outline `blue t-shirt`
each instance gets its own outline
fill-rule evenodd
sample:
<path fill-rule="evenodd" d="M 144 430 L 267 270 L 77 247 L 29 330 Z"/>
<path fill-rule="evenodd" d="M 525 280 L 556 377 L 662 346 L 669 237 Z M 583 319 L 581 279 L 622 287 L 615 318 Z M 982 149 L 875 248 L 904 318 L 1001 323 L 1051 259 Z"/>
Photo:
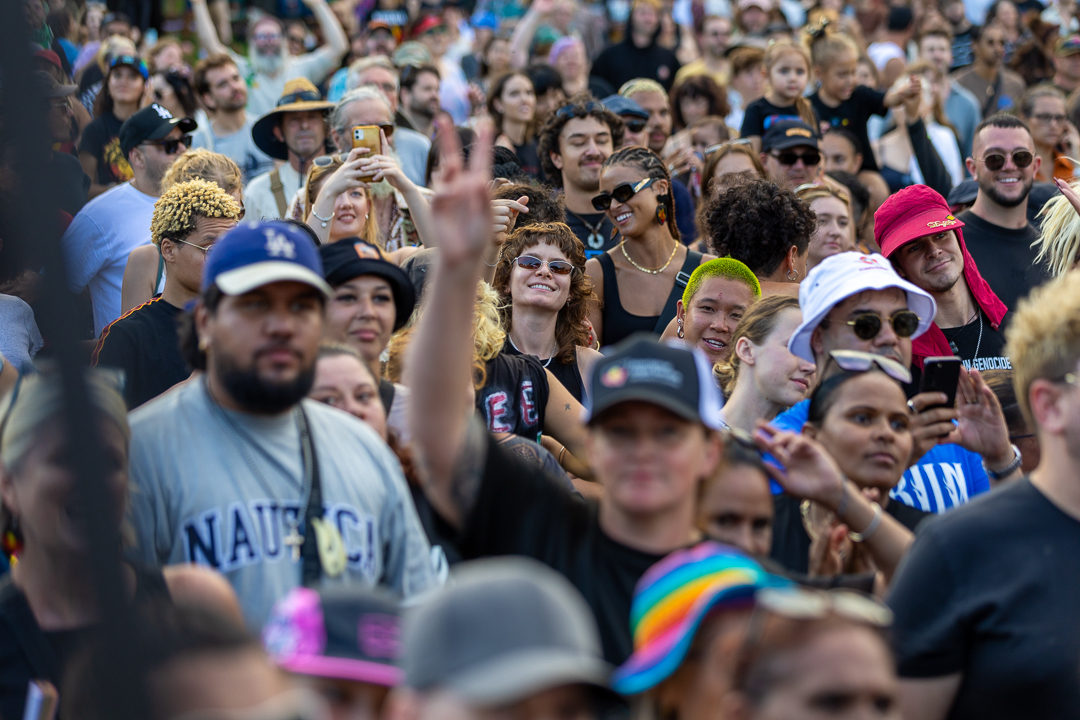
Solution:
<path fill-rule="evenodd" d="M 897 486 L 891 490 L 890 497 L 909 506 L 928 512 L 940 513 L 967 502 L 974 497 L 989 490 L 990 484 L 980 456 L 955 444 L 936 445 L 906 471 Z M 778 429 L 800 433 L 808 417 L 810 400 L 804 400 L 778 416 L 770 424 Z M 776 482 L 770 481 L 774 495 L 783 491 Z M 774 464 L 779 464 L 771 455 L 765 459 Z"/>

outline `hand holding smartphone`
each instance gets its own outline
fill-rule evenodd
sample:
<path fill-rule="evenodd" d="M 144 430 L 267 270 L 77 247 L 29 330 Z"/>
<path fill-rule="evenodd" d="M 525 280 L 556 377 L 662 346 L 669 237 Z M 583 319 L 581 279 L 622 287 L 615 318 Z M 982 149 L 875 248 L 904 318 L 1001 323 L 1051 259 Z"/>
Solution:
<path fill-rule="evenodd" d="M 383 154 L 380 133 L 380 128 L 377 126 L 356 126 L 352 128 L 352 148 L 362 147 L 367 148 L 371 151 L 367 157 Z M 373 174 L 361 176 L 359 179 L 365 182 L 372 182 L 374 178 L 374 172 Z"/>

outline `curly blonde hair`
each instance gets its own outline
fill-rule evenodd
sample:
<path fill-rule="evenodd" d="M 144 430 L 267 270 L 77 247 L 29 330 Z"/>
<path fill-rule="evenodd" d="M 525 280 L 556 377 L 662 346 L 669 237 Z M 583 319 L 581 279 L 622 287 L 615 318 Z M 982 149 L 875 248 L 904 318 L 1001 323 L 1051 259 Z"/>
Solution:
<path fill-rule="evenodd" d="M 237 163 L 227 156 L 204 149 L 195 149 L 187 151 L 178 157 L 166 172 L 162 180 L 161 189 L 163 193 L 176 184 L 197 179 L 215 183 L 230 195 L 240 191 L 242 187 L 242 173 Z"/>
<path fill-rule="evenodd" d="M 160 248 L 163 238 L 174 241 L 183 239 L 194 232 L 197 217 L 239 219 L 241 211 L 241 205 L 216 183 L 196 179 L 174 185 L 161 196 L 155 204 L 151 225 L 151 241 Z"/>

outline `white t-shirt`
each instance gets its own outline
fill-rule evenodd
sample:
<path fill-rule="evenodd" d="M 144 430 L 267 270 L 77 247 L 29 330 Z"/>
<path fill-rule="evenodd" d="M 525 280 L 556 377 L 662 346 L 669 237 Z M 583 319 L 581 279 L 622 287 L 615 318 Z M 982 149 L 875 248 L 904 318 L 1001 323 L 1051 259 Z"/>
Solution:
<path fill-rule="evenodd" d="M 232 159 L 241 168 L 242 180 L 245 184 L 253 178 L 274 168 L 274 160 L 257 147 L 254 142 L 251 131 L 255 118 L 248 114 L 242 127 L 236 132 L 229 135 L 219 136 L 214 132 L 212 121 L 208 121 L 204 126 L 201 122 L 194 134 L 193 148 L 204 148 L 224 155 Z"/>
<path fill-rule="evenodd" d="M 255 72 L 248 59 L 230 51 L 229 53 L 234 59 L 241 74 L 248 83 L 248 97 L 247 112 L 256 119 L 273 109 L 283 93 L 285 85 L 291 79 L 305 77 L 317 86 L 337 68 L 340 58 L 330 46 L 324 46 L 312 52 L 298 56 L 290 56 L 286 58 L 283 68 L 275 77 Z"/>
<path fill-rule="evenodd" d="M 70 291 L 78 293 L 88 286 L 93 304 L 94 332 L 96 338 L 102 329 L 120 316 L 122 280 L 130 252 L 135 248 L 150 243 L 150 225 L 157 198 L 140 192 L 130 183 L 124 183 L 91 200 L 77 214 L 63 236 L 62 243 L 68 270 L 68 283 Z"/>
<path fill-rule="evenodd" d="M 253 178 L 245 187 L 243 195 L 245 207 L 245 219 L 279 219 L 283 217 L 279 209 L 271 187 L 271 171 Z M 278 169 L 283 188 L 283 195 L 286 201 L 286 208 L 301 186 L 302 179 L 298 171 L 293 168 L 290 163 L 285 162 Z"/>

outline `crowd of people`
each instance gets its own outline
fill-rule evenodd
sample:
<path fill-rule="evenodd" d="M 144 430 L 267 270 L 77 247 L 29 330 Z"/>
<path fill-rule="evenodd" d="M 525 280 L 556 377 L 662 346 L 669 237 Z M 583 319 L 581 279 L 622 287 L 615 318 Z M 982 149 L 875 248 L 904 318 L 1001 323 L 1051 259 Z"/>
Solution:
<path fill-rule="evenodd" d="M 121 567 L 119 591 L 154 718 L 661 720 L 1080 718 L 1080 564 L 1080 272 L 1080 17 L 1066 0 L 606 0 L 333 0 L 162 3 L 22 0 L 31 84 L 42 103 L 41 148 L 83 355 L 93 434 L 105 483 L 98 521 L 123 542 L 105 554 Z M 55 339 L 39 332 L 44 257 L 14 221 L 20 179 L 4 167 L 0 188 L 0 718 L 104 718 L 92 654 L 103 618 L 89 519 Z"/>

